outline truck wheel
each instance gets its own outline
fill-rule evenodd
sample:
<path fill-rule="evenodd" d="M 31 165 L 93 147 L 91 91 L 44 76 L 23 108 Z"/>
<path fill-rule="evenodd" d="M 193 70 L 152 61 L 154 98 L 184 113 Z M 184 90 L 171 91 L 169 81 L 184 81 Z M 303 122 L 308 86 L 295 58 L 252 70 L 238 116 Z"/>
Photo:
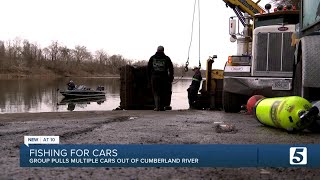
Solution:
<path fill-rule="evenodd" d="M 228 92 L 225 92 L 224 90 L 223 95 L 223 103 L 224 111 L 226 112 L 235 113 L 240 112 L 241 108 L 241 97 L 240 95 Z"/>
<path fill-rule="evenodd" d="M 303 66 L 302 56 L 299 57 L 299 61 L 296 65 L 294 69 L 293 80 L 293 95 L 298 96 L 300 96 L 310 101 L 316 101 L 320 99 L 320 94 L 318 93 L 320 89 L 320 88 L 304 87 L 302 85 L 302 64 Z"/>
<path fill-rule="evenodd" d="M 303 97 L 302 92 L 302 58 L 300 55 L 299 60 L 299 61 L 295 67 L 293 77 L 293 95 L 298 96 L 299 96 Z"/>

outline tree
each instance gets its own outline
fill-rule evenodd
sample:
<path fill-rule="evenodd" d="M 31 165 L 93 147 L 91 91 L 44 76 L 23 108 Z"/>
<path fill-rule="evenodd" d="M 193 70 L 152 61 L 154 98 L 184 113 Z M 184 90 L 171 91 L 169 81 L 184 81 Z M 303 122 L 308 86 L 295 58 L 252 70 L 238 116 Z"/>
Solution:
<path fill-rule="evenodd" d="M 7 54 L 10 61 L 10 63 L 18 63 L 18 65 L 21 65 L 21 62 L 18 62 L 20 56 L 21 50 L 21 39 L 17 37 L 18 38 L 16 38 L 12 41 L 9 40 L 7 43 L 8 44 L 7 46 L 7 50 L 6 54 Z"/>
<path fill-rule="evenodd" d="M 111 66 L 112 70 L 113 73 L 117 73 L 120 67 L 121 67 L 129 63 L 130 65 L 131 63 L 131 61 L 125 59 L 120 55 L 113 55 L 108 59 L 110 64 L 109 65 Z"/>
<path fill-rule="evenodd" d="M 45 49 L 45 53 L 50 57 L 51 61 L 55 61 L 57 60 L 57 56 L 59 51 L 59 46 L 58 41 L 52 41 L 51 45 L 46 48 Z"/>
<path fill-rule="evenodd" d="M 106 64 L 108 60 L 108 54 L 102 49 L 98 50 L 95 52 L 95 61 L 96 59 L 99 63 L 100 64 L 106 65 Z"/>
<path fill-rule="evenodd" d="M 32 54 L 31 45 L 28 40 L 24 40 L 23 43 L 23 45 L 21 55 L 22 55 L 21 59 L 25 61 L 26 61 L 27 65 L 30 67 L 32 66 L 33 62 L 33 58 Z"/>
<path fill-rule="evenodd" d="M 1 67 L 3 67 L 3 66 L 5 62 L 4 63 L 5 59 L 4 61 L 6 55 L 5 52 L 6 51 L 5 46 L 3 41 L 0 41 L 0 70 L 0 72 L 2 68 Z"/>
<path fill-rule="evenodd" d="M 141 66 L 145 66 L 149 63 L 148 62 L 147 60 L 141 60 L 140 61 L 136 61 L 132 64 L 134 65 Z"/>
<path fill-rule="evenodd" d="M 71 49 L 70 49 L 66 46 L 61 46 L 57 49 L 59 49 L 59 58 L 60 60 L 68 62 L 69 60 L 70 58 L 71 60 Z"/>
<path fill-rule="evenodd" d="M 57 41 L 53 41 L 49 46 L 42 48 L 35 43 L 32 43 L 28 40 L 23 40 L 18 38 L 4 42 L 0 41 L 0 72 L 30 73 L 35 74 L 45 72 L 46 69 L 60 75 L 66 74 L 87 73 L 95 74 L 96 73 L 106 74 L 113 73 L 119 74 L 119 67 L 129 64 L 133 64 L 134 61 L 125 58 L 121 55 L 114 55 L 110 56 L 102 49 L 95 52 L 94 57 L 92 54 L 85 46 L 77 46 L 73 49 L 60 45 Z M 147 61 L 138 61 L 134 64 L 143 66 L 147 64 Z M 61 63 L 62 60 L 66 63 Z"/>
<path fill-rule="evenodd" d="M 5 45 L 3 41 L 0 41 L 0 58 L 4 58 L 5 56 L 5 52 L 6 48 L 5 50 Z"/>
<path fill-rule="evenodd" d="M 38 62 L 43 59 L 42 49 L 41 49 L 40 45 L 39 45 L 36 43 L 31 43 L 30 45 L 30 49 L 31 55 L 33 60 L 38 61 Z"/>
<path fill-rule="evenodd" d="M 81 63 L 80 62 L 92 60 L 92 55 L 87 49 L 85 46 L 81 46 L 77 45 L 73 51 L 73 55 L 77 63 Z"/>

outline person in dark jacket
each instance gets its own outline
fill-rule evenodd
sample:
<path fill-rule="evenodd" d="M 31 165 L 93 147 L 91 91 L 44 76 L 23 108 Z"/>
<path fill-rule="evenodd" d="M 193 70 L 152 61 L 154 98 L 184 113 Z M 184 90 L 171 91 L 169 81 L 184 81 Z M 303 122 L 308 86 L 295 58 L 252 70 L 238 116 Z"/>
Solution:
<path fill-rule="evenodd" d="M 187 90 L 188 92 L 189 108 L 191 109 L 195 109 L 195 103 L 197 99 L 197 95 L 199 90 L 202 79 L 200 68 L 196 67 L 192 70 L 194 71 L 194 75 L 193 75 L 191 84 Z"/>
<path fill-rule="evenodd" d="M 70 80 L 67 85 L 68 86 L 68 90 L 74 90 L 75 88 L 75 83 L 71 80 Z"/>
<path fill-rule="evenodd" d="M 154 55 L 150 57 L 148 64 L 148 74 L 149 82 L 151 82 L 152 89 L 155 103 L 155 111 L 164 111 L 165 109 L 165 100 L 167 93 L 168 89 L 172 83 L 172 82 L 174 78 L 174 74 L 173 65 L 171 59 L 167 56 L 165 55 L 163 46 L 158 46 L 157 51 Z"/>

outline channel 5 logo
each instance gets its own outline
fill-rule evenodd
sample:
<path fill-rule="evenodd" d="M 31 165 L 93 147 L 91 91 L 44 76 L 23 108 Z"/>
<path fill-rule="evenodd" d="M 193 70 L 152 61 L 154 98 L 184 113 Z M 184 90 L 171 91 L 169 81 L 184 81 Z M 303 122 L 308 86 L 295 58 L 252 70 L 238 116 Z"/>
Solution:
<path fill-rule="evenodd" d="M 307 148 L 305 147 L 291 147 L 290 150 L 290 164 L 293 165 L 306 165 L 307 163 Z"/>

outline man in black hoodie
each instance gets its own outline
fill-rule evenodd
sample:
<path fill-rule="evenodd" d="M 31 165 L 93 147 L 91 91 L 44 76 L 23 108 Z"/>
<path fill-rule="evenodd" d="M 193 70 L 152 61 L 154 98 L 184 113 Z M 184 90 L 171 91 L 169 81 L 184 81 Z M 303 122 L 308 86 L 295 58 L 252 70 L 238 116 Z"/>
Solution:
<path fill-rule="evenodd" d="M 164 104 L 168 89 L 173 80 L 174 76 L 173 77 L 174 73 L 173 66 L 171 59 L 167 56 L 165 55 L 163 46 L 159 46 L 156 53 L 149 59 L 148 66 L 148 77 L 151 82 L 153 94 L 154 95 L 155 107 L 154 111 L 163 111 L 165 110 L 164 106 L 166 105 Z"/>

